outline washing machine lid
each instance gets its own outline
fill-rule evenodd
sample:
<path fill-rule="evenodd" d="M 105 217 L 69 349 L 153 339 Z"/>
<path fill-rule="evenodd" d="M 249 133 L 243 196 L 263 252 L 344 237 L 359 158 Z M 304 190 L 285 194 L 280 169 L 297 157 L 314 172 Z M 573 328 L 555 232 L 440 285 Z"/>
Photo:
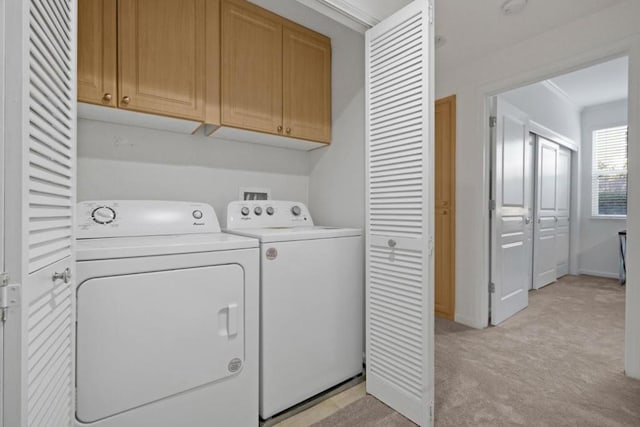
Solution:
<path fill-rule="evenodd" d="M 228 232 L 240 235 L 259 239 L 262 243 L 275 242 L 309 240 L 335 238 L 361 236 L 363 230 L 354 228 L 324 227 L 326 226 L 312 226 L 308 227 L 273 227 L 250 229 L 228 230 Z"/>
<path fill-rule="evenodd" d="M 77 239 L 76 244 L 76 256 L 78 261 L 127 258 L 192 253 L 222 251 L 253 248 L 258 248 L 258 241 L 252 238 L 240 236 L 219 232 L 215 233 L 151 236 L 84 239 Z"/>

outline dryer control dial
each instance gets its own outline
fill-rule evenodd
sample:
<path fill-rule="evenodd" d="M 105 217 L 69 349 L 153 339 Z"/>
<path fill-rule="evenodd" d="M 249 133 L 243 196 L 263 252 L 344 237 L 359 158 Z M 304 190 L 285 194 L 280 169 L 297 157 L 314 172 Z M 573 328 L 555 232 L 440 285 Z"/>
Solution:
<path fill-rule="evenodd" d="M 116 212 L 111 208 L 106 206 L 102 206 L 94 209 L 91 214 L 93 221 L 99 224 L 110 224 L 115 220 L 116 216 Z"/>
<path fill-rule="evenodd" d="M 241 212 L 242 215 L 244 216 L 248 216 L 250 214 L 250 210 L 249 208 L 245 206 L 246 207 L 242 207 Z"/>
<path fill-rule="evenodd" d="M 301 213 L 301 209 L 298 205 L 294 205 L 291 209 L 291 213 L 295 216 L 299 216 Z"/>

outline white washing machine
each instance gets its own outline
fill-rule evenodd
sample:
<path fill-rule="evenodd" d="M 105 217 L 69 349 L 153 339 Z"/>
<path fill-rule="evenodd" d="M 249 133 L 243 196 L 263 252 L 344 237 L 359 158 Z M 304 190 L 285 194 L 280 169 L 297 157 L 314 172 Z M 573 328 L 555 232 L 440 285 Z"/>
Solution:
<path fill-rule="evenodd" d="M 324 227 L 314 226 L 310 213 L 302 202 L 268 201 L 242 201 L 229 203 L 227 215 L 227 232 L 259 238 L 261 264 L 260 417 L 266 419 L 361 373 L 363 366 L 364 319 L 364 262 L 362 233 L 359 229 Z"/>
<path fill-rule="evenodd" d="M 79 203 L 77 207 L 77 239 L 76 426 L 115 427 L 165 427 L 258 426 L 258 337 L 259 261 L 258 240 L 221 233 L 213 207 L 198 203 L 147 201 L 92 201 Z"/>

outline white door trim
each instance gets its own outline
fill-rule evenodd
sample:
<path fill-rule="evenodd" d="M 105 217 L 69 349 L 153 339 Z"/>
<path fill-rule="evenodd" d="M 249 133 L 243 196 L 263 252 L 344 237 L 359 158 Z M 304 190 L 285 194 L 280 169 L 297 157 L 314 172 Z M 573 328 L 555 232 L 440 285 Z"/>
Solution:
<path fill-rule="evenodd" d="M 0 272 L 5 272 L 5 258 L 4 254 L 5 250 L 4 227 L 4 210 L 5 205 L 4 192 L 4 186 L 6 181 L 4 171 L 5 171 L 4 148 L 4 114 L 5 94 L 4 90 L 5 84 L 5 60 L 5 22 L 5 0 L 0 0 L 0 58 L 3 58 L 0 64 L 0 131 L 0 170 L 0 265 Z M 5 368 L 4 359 L 4 324 L 0 323 L 0 427 L 4 427 L 4 409 L 5 405 L 4 396 L 4 372 Z"/>
<path fill-rule="evenodd" d="M 564 61 L 529 70 L 498 82 L 481 86 L 472 102 L 477 112 L 476 121 L 481 124 L 476 128 L 481 134 L 485 159 L 483 171 L 483 200 L 489 200 L 491 175 L 490 170 L 491 143 L 489 124 L 489 118 L 491 114 L 491 97 L 522 86 L 594 65 L 623 56 L 628 56 L 630 64 L 629 81 L 629 149 L 630 165 L 628 230 L 640 230 L 640 196 L 633 196 L 640 193 L 634 189 L 640 186 L 640 171 L 636 175 L 634 165 L 640 164 L 640 36 L 635 35 L 600 48 L 566 58 Z M 625 370 L 627 375 L 640 379 L 640 301 L 640 266 L 638 274 L 631 264 L 628 268 L 628 279 L 626 287 L 625 356 Z M 476 295 L 478 317 L 471 324 L 481 327 L 488 327 L 489 296 L 485 286 L 490 278 L 490 258 L 488 250 L 484 255 L 482 277 L 486 279 L 477 282 Z M 490 219 L 488 210 L 483 209 L 483 247 L 488 248 L 490 243 Z M 633 237 L 628 240 L 628 258 L 640 256 L 640 236 L 638 240 L 638 249 L 635 249 L 636 242 Z M 578 216 L 574 216 L 574 228 L 578 223 Z"/>

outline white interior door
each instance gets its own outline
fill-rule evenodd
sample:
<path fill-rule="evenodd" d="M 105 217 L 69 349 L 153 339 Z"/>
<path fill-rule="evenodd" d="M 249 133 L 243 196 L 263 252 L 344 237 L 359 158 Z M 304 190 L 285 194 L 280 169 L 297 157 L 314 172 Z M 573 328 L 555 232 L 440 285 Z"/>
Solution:
<path fill-rule="evenodd" d="M 570 219 L 571 197 L 571 161 L 572 151 L 564 147 L 560 147 L 558 152 L 556 186 L 557 184 L 557 210 L 556 215 L 557 219 L 556 248 L 557 278 L 561 277 L 569 274 L 570 240 Z"/>
<path fill-rule="evenodd" d="M 495 126 L 493 131 L 494 153 L 492 192 L 495 205 L 492 215 L 491 292 L 491 324 L 497 325 L 528 306 L 528 293 L 531 281 L 532 233 L 532 212 L 533 142 L 530 136 L 527 116 L 522 112 L 498 97 L 495 106 Z"/>
<path fill-rule="evenodd" d="M 428 0 L 416 0 L 366 33 L 366 257 L 366 352 L 367 392 L 371 394 L 421 426 L 433 425 L 434 349 L 433 259 L 432 255 L 433 211 L 433 27 L 431 17 L 432 6 Z"/>
<path fill-rule="evenodd" d="M 537 143 L 536 188 L 536 215 L 534 235 L 534 275 L 533 288 L 538 289 L 557 280 L 557 227 L 558 223 L 557 210 L 558 199 L 557 195 L 558 157 L 559 145 L 538 135 Z"/>
<path fill-rule="evenodd" d="M 15 305 L 10 308 L 5 325 L 5 363 L 12 368 L 5 371 L 5 425 L 13 427 L 41 426 L 54 427 L 69 427 L 73 421 L 74 403 L 74 293 L 71 278 L 74 266 L 74 221 L 76 152 L 75 67 L 76 45 L 76 0 L 18 0 L 5 3 L 7 19 L 3 27 L 11 37 L 11 43 L 5 46 L 4 62 L 6 75 L 5 95 L 7 104 L 5 111 L 5 181 L 10 184 L 5 187 L 5 266 L 10 277 Z"/>

